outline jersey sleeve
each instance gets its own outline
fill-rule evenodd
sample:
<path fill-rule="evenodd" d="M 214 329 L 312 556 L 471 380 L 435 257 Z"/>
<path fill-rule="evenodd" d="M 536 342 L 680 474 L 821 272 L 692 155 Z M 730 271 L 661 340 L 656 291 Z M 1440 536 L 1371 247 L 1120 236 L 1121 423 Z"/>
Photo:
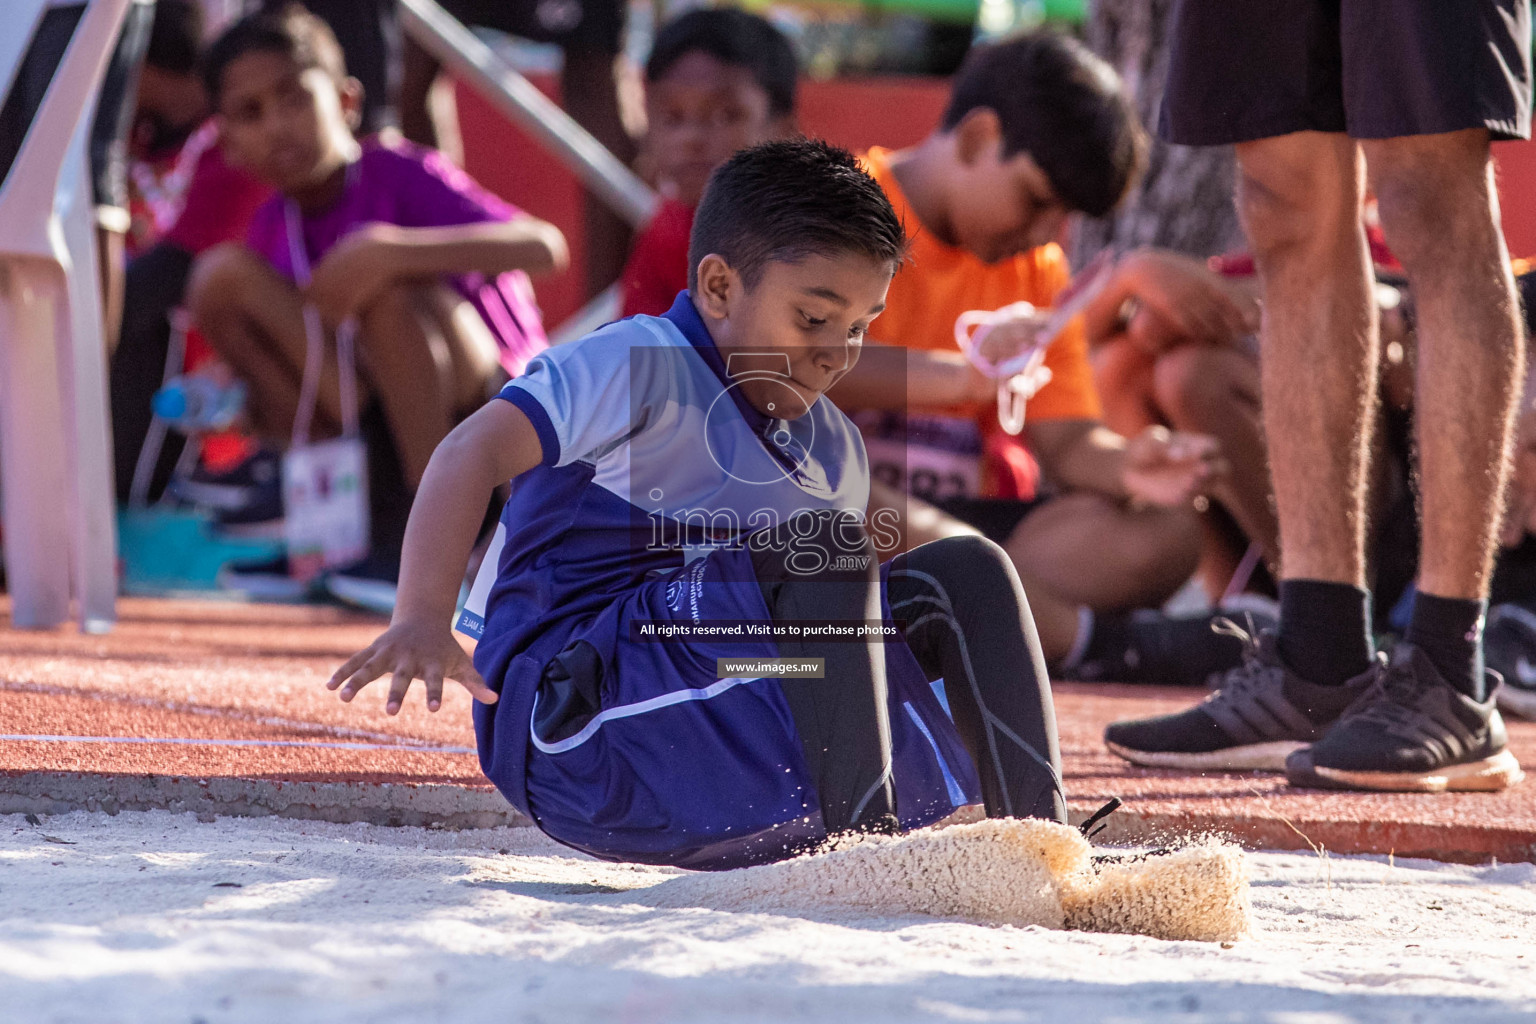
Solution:
<path fill-rule="evenodd" d="M 497 397 L 512 403 L 527 415 L 539 436 L 544 466 L 560 467 L 591 458 L 630 437 L 644 420 L 645 382 L 655 377 L 648 365 L 657 360 L 646 358 L 656 350 L 631 346 L 621 334 L 606 331 L 544 351 L 530 362 L 524 374 L 510 382 Z"/>
<path fill-rule="evenodd" d="M 1082 317 L 1075 317 L 1047 352 L 1045 364 L 1051 371 L 1051 381 L 1028 403 L 1027 416 L 1034 420 L 1101 419 L 1103 414 L 1102 404 L 1093 380 L 1086 333 Z M 1036 305 L 1051 304 L 1070 281 L 1070 271 L 1065 255 L 1053 244 L 1036 255 L 1038 261 L 1034 269 L 1038 286 L 1034 292 L 1046 300 Z"/>

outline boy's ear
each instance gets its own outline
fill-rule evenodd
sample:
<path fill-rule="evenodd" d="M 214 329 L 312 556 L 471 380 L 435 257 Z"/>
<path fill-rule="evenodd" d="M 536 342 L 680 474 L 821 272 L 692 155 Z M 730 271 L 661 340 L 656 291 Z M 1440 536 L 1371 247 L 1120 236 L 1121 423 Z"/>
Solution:
<path fill-rule="evenodd" d="M 339 83 L 338 91 L 342 113 L 350 130 L 356 135 L 362 124 L 363 101 L 365 93 L 363 85 L 357 78 L 349 76 Z"/>
<path fill-rule="evenodd" d="M 957 158 L 967 166 L 974 164 L 990 150 L 1001 150 L 1002 133 L 1000 119 L 994 110 L 986 107 L 977 107 L 967 112 L 952 131 L 955 137 Z"/>
<path fill-rule="evenodd" d="M 729 317 L 732 303 L 741 286 L 739 277 L 720 255 L 711 253 L 701 259 L 697 270 L 693 298 L 702 314 L 716 320 L 724 320 Z"/>

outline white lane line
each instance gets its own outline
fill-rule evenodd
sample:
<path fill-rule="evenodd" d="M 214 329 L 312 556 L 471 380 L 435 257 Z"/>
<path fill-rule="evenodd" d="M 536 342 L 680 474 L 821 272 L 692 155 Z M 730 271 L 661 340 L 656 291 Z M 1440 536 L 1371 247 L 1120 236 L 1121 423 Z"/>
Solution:
<path fill-rule="evenodd" d="M 303 741 L 179 738 L 88 736 L 37 734 L 0 734 L 0 741 L 96 743 L 188 745 L 193 746 L 276 747 L 319 748 L 353 750 L 381 750 L 434 753 L 470 754 L 477 753 L 473 748 L 441 746 Z"/>

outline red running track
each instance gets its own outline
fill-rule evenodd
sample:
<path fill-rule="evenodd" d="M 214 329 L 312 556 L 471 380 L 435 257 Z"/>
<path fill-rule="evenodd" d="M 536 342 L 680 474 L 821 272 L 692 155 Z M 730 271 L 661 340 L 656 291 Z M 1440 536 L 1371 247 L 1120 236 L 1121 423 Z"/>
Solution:
<path fill-rule="evenodd" d="M 356 783 L 445 783 L 482 788 L 465 692 L 450 683 L 441 712 L 428 713 L 417 691 L 398 717 L 382 714 L 383 689 L 370 687 L 349 707 L 322 686 L 336 665 L 382 630 L 383 620 L 322 607 L 128 599 L 120 603 L 121 621 L 108 636 L 84 636 L 70 629 L 42 632 L 0 631 L 0 778 L 38 771 Z M 1108 754 L 1099 739 L 1108 721 L 1178 709 L 1202 695 L 1177 689 L 1071 684 L 1056 689 L 1066 782 L 1075 811 L 1091 810 L 1113 794 L 1129 801 L 1105 837 L 1145 841 L 1164 833 L 1223 832 L 1254 846 L 1423 855 L 1461 861 L 1536 860 L 1536 779 L 1501 794 L 1357 794 L 1290 789 L 1279 777 L 1248 772 L 1199 774 L 1133 768 Z M 1510 721 L 1512 748 L 1528 769 L 1536 769 L 1536 723 Z"/>

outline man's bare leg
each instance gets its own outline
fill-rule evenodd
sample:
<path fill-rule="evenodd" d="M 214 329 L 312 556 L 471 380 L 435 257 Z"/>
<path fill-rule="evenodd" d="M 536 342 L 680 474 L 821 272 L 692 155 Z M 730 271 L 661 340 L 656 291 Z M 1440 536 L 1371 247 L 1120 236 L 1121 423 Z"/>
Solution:
<path fill-rule="evenodd" d="M 1264 296 L 1261 334 L 1264 419 L 1282 548 L 1280 655 L 1290 668 L 1314 684 L 1339 685 L 1368 669 L 1372 653 L 1364 564 L 1366 473 L 1376 389 L 1376 311 L 1370 296 L 1371 267 L 1360 217 L 1364 185 L 1362 159 L 1356 143 L 1341 134 L 1304 132 L 1239 144 L 1239 212 L 1256 256 Z"/>
<path fill-rule="evenodd" d="M 1422 536 L 1419 589 L 1407 640 L 1424 649 L 1446 679 L 1476 699 L 1483 695 L 1481 628 L 1509 464 L 1508 451 L 1524 363 L 1521 324 L 1507 252 L 1502 238 L 1487 131 L 1477 130 L 1367 142 L 1364 146 L 1387 240 L 1407 271 L 1418 311 L 1418 354 L 1415 409 L 1421 478 Z"/>

